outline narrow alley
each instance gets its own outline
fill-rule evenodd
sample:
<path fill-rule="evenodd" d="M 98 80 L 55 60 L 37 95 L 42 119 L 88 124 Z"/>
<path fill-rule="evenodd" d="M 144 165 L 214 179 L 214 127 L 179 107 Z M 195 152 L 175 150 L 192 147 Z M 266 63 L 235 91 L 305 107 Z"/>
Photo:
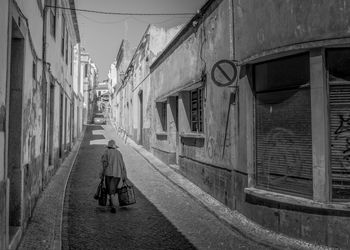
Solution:
<path fill-rule="evenodd" d="M 63 249 L 266 249 L 263 246 L 244 238 L 222 223 L 195 200 L 153 168 L 146 160 L 117 136 L 114 127 L 110 125 L 91 125 L 87 127 L 84 138 L 69 180 L 65 200 L 63 222 L 62 245 Z M 137 204 L 118 208 L 116 214 L 110 213 L 109 208 L 98 206 L 97 201 L 92 198 L 99 182 L 98 174 L 101 166 L 100 158 L 109 139 L 114 139 L 123 155 L 127 167 L 128 177 L 135 186 Z"/>
<path fill-rule="evenodd" d="M 287 1 L 232 0 L 0 0 L 0 156 L 0 250 L 123 249 L 127 250 L 208 249 L 274 249 L 317 250 L 350 249 L 350 0 Z M 129 190 L 136 198 L 124 206 L 120 195 L 114 197 L 114 206 L 106 200 L 110 194 L 129 194 Z M 126 178 L 132 185 L 127 187 Z"/>

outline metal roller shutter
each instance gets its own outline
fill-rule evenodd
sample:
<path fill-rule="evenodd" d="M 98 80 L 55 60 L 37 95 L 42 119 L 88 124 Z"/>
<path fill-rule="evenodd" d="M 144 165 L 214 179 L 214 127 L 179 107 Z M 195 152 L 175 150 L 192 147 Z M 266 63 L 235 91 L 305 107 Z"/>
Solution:
<path fill-rule="evenodd" d="M 310 91 L 310 87 L 302 87 L 297 89 L 277 91 L 257 94 L 256 111 L 256 148 L 257 166 L 256 170 L 257 182 L 257 186 L 263 188 L 297 195 L 305 197 L 312 197 L 313 193 L 312 176 L 312 148 Z"/>
<path fill-rule="evenodd" d="M 330 91 L 329 97 L 330 109 L 330 129 L 331 151 L 331 161 L 332 183 L 332 196 L 333 200 L 350 200 L 350 82 L 337 82 L 330 84 L 329 92 Z"/>

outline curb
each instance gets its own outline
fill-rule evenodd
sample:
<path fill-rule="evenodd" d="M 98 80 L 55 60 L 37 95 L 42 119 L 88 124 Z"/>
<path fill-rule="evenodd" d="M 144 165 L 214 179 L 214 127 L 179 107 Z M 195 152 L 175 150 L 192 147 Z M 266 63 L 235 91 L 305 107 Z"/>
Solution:
<path fill-rule="evenodd" d="M 318 245 L 298 239 L 292 238 L 285 235 L 267 229 L 252 221 L 237 211 L 230 209 L 220 202 L 202 190 L 171 167 L 161 161 L 150 152 L 138 145 L 130 138 L 125 144 L 127 144 L 132 148 L 140 155 L 158 172 L 189 195 L 217 218 L 234 231 L 254 242 L 273 249 L 316 249 L 320 250 L 331 249 L 335 249 L 326 246 Z M 115 124 L 111 122 L 115 130 L 117 131 Z M 116 134 L 120 137 L 118 133 Z"/>
<path fill-rule="evenodd" d="M 62 248 L 62 227 L 63 219 L 64 205 L 66 193 L 67 186 L 73 167 L 75 164 L 80 148 L 82 142 L 85 135 L 86 127 L 85 125 L 83 129 L 83 130 L 74 148 L 71 152 L 74 153 L 71 161 L 70 168 L 68 172 L 67 177 L 65 181 L 63 190 L 62 199 L 60 207 L 59 219 L 56 219 L 55 225 L 60 225 L 59 226 L 59 230 L 55 231 L 53 244 L 52 249 L 55 250 L 61 250 Z M 57 226 L 56 227 L 55 229 L 57 229 Z"/>

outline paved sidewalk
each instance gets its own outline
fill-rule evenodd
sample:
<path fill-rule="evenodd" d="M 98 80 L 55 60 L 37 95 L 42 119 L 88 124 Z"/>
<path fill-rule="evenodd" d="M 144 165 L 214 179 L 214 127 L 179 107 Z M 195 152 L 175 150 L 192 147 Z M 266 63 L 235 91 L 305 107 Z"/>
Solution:
<path fill-rule="evenodd" d="M 85 129 L 83 130 L 81 138 L 78 139 L 73 149 L 52 178 L 48 185 L 43 191 L 40 196 L 35 207 L 32 218 L 30 220 L 19 245 L 18 249 L 23 250 L 31 249 L 35 250 L 42 249 L 61 249 L 61 237 L 62 215 L 65 190 L 67 182 L 69 176 L 79 150 L 82 139 L 84 135 Z"/>
<path fill-rule="evenodd" d="M 209 211 L 234 231 L 251 240 L 266 246 L 278 249 L 332 249 L 327 247 L 313 244 L 300 240 L 288 237 L 282 234 L 279 234 L 264 228 L 250 220 L 238 212 L 231 210 L 195 185 L 179 173 L 172 167 L 162 162 L 151 153 L 139 145 L 129 138 L 122 135 L 118 141 L 122 141 L 130 146 L 150 163 L 151 166 L 160 173 L 187 193 Z M 114 123 L 113 125 L 117 134 L 117 129 Z"/>

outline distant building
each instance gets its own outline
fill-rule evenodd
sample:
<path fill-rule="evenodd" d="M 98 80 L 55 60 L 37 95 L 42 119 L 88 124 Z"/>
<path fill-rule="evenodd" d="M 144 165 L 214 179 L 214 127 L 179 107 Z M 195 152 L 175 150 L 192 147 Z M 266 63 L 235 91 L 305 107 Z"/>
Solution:
<path fill-rule="evenodd" d="M 113 88 L 111 96 L 111 116 L 113 120 L 117 125 L 119 127 L 123 127 L 122 123 L 123 119 L 122 120 L 123 108 L 123 95 L 120 91 L 123 85 L 123 81 L 125 74 L 134 52 L 134 50 L 130 48 L 129 42 L 126 40 L 122 40 L 121 44 L 118 51 L 116 59 L 111 65 L 111 72 L 110 77 L 111 87 Z M 114 72 L 115 69 L 115 74 Z"/>
<path fill-rule="evenodd" d="M 96 66 L 93 62 L 90 55 L 83 48 L 80 55 L 81 64 L 80 62 L 80 78 L 83 85 L 83 101 L 84 99 L 83 108 L 83 123 L 86 124 L 92 122 L 93 116 L 94 111 L 95 113 L 96 105 L 95 90 L 97 86 L 98 80 L 98 70 Z"/>
<path fill-rule="evenodd" d="M 99 82 L 95 89 L 95 93 L 97 102 L 97 111 L 100 112 L 105 112 L 105 111 L 109 112 L 110 106 L 110 91 L 109 84 L 108 80 L 106 80 L 102 82 Z"/>

